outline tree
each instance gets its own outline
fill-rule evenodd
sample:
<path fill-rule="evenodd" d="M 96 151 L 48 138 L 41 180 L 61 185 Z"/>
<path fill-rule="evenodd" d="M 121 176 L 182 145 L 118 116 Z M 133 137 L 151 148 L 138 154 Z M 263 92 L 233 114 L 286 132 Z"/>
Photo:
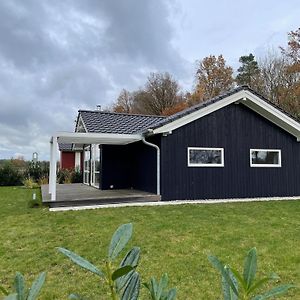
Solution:
<path fill-rule="evenodd" d="M 169 73 L 151 73 L 148 78 L 146 83 L 145 90 L 147 97 L 143 97 L 143 105 L 146 111 L 150 114 L 161 115 L 163 111 L 176 105 L 180 101 L 179 90 L 179 86 L 176 80 L 175 81 Z"/>
<path fill-rule="evenodd" d="M 229 66 L 226 65 L 226 61 L 221 54 L 217 57 L 213 55 L 210 55 L 198 63 L 198 68 L 196 72 L 196 87 L 194 93 L 193 102 L 200 102 L 204 100 L 210 99 L 219 95 L 229 90 L 233 87 L 234 82 L 233 75 L 233 69 Z"/>
<path fill-rule="evenodd" d="M 125 113 L 134 113 L 134 98 L 132 94 L 133 93 L 131 93 L 125 89 L 122 89 L 117 99 L 116 103 L 113 104 L 113 110 L 114 112 Z"/>
<path fill-rule="evenodd" d="M 299 83 L 299 79 L 297 79 L 297 74 L 290 72 L 289 69 L 290 64 L 289 60 L 286 56 L 280 55 L 274 52 L 269 52 L 265 57 L 259 60 L 260 74 L 260 84 L 261 84 L 259 92 L 272 102 L 279 106 L 296 117 L 300 118 L 300 98 L 298 93 L 297 95 L 297 81 Z"/>
<path fill-rule="evenodd" d="M 260 77 L 259 79 L 260 74 L 260 70 L 253 54 L 251 53 L 248 55 L 242 56 L 239 58 L 239 62 L 243 65 L 238 68 L 238 74 L 236 77 L 236 81 L 238 85 L 247 85 L 252 88 L 256 89 L 259 85 Z"/>
<path fill-rule="evenodd" d="M 286 71 L 286 76 L 288 77 L 290 85 L 284 89 L 285 103 L 290 112 L 300 118 L 300 27 L 296 31 L 292 31 L 288 33 L 288 44 L 286 48 L 280 47 L 282 53 L 287 62 Z"/>

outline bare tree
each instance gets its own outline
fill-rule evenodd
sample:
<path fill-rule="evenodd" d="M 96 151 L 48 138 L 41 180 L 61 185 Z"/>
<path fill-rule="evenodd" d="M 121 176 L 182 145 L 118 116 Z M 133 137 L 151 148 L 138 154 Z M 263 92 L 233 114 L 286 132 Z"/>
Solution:
<path fill-rule="evenodd" d="M 113 104 L 112 110 L 115 112 L 130 113 L 134 113 L 134 98 L 132 94 L 133 93 L 131 93 L 125 89 L 123 89 L 120 93 L 117 99 L 116 103 Z"/>
<path fill-rule="evenodd" d="M 144 90 L 141 90 L 135 93 L 134 98 L 135 107 L 138 112 L 146 114 L 160 115 L 166 110 L 174 106 L 181 101 L 181 96 L 179 93 L 179 86 L 176 80 L 168 73 L 151 73 L 148 78 Z"/>

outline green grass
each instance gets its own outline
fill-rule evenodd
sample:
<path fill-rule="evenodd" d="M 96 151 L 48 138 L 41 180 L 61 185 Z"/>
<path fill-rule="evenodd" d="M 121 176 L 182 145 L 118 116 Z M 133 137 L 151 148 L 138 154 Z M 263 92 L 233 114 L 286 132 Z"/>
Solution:
<path fill-rule="evenodd" d="M 77 267 L 56 251 L 57 246 L 65 247 L 85 257 L 101 267 L 112 234 L 120 224 L 130 222 L 134 223 L 134 235 L 130 246 L 136 245 L 141 247 L 142 257 L 139 269 L 144 281 L 149 280 L 150 276 L 159 276 L 166 271 L 170 278 L 170 286 L 176 286 L 178 290 L 178 299 L 220 299 L 220 277 L 207 260 L 207 254 L 214 254 L 224 261 L 241 270 L 245 254 L 251 247 L 256 246 L 258 250 L 259 275 L 265 275 L 274 270 L 281 278 L 280 283 L 293 283 L 300 286 L 300 201 L 294 201 L 199 205 L 102 209 L 72 212 L 50 212 L 45 208 L 28 208 L 27 203 L 32 197 L 33 190 L 9 187 L 0 187 L 0 283 L 9 289 L 16 271 L 23 272 L 30 283 L 39 272 L 47 270 L 47 278 L 40 299 L 67 299 L 68 293 L 77 292 L 90 297 L 90 299 L 107 299 L 107 289 L 97 282 L 95 276 Z M 280 299 L 300 299 L 300 289 L 291 291 Z M 142 289 L 141 299 L 147 299 L 145 289 Z"/>

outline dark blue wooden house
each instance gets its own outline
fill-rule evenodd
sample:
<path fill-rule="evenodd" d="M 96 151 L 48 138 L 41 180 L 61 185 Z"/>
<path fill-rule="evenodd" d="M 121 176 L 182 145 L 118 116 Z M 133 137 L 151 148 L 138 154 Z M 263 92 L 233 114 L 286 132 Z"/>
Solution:
<path fill-rule="evenodd" d="M 73 149 L 83 149 L 84 157 L 84 183 L 103 189 L 126 189 L 130 188 L 159 194 L 163 200 L 277 197 L 300 196 L 300 125 L 297 120 L 270 102 L 247 87 L 239 87 L 231 92 L 187 109 L 174 115 L 167 117 L 123 114 L 98 111 L 79 111 L 76 128 L 73 138 L 67 139 L 57 135 L 58 142 L 73 142 Z M 95 138 L 88 144 L 85 139 L 79 139 L 85 135 Z"/>

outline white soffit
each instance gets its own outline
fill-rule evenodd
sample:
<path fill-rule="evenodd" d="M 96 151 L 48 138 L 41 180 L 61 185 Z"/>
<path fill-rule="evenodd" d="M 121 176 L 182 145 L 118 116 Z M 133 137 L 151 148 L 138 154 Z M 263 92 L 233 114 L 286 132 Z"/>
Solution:
<path fill-rule="evenodd" d="M 205 107 L 203 107 L 196 111 L 180 118 L 160 127 L 153 130 L 153 134 L 168 132 L 176 129 L 209 114 L 235 102 L 243 104 L 262 116 L 275 124 L 296 137 L 300 141 L 300 124 L 295 120 L 249 91 L 245 90 L 242 90 L 238 92 Z"/>
<path fill-rule="evenodd" d="M 57 132 L 52 138 L 57 138 L 58 143 L 66 143 L 89 144 L 101 144 L 120 145 L 124 145 L 138 141 L 142 139 L 141 135 L 133 134 L 118 134 L 96 133 L 86 133 L 66 132 Z"/>

